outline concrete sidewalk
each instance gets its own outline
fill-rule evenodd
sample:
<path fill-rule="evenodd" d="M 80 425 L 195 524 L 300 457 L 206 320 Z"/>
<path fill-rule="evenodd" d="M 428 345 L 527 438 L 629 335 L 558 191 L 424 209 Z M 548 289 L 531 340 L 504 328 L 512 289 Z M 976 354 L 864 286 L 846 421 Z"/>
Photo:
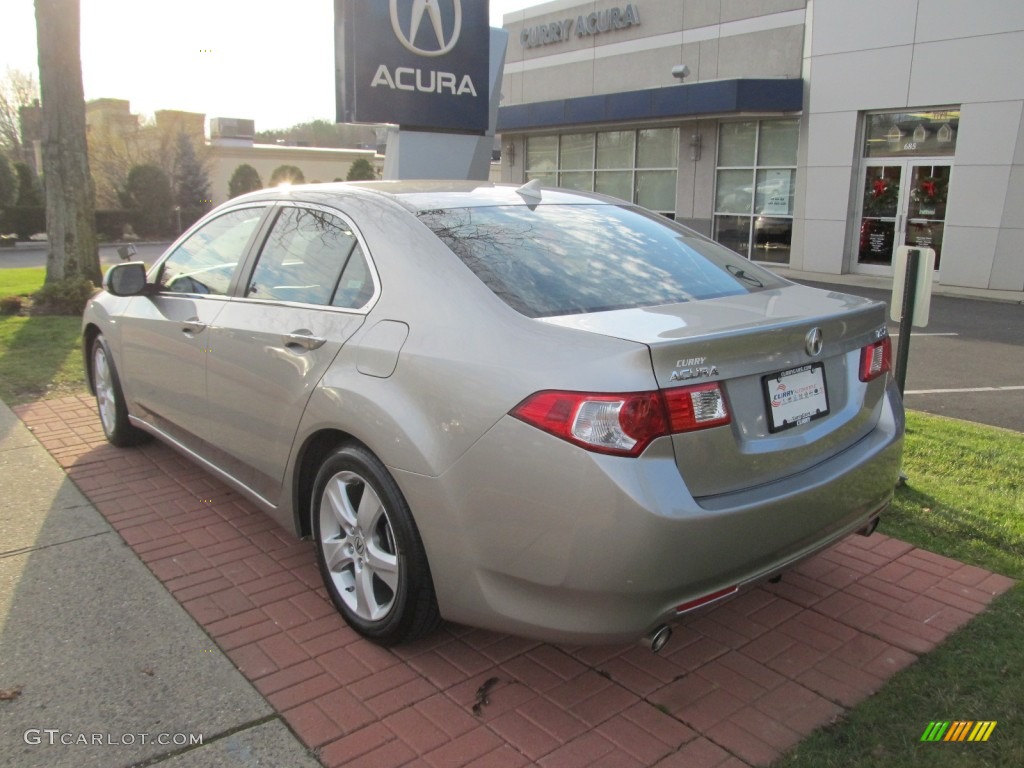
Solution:
<path fill-rule="evenodd" d="M 136 556 L 11 410 L 0 402 L 0 484 L 6 504 L 0 511 L 0 700 L 0 766 L 131 766 L 143 763 L 178 768 L 194 766 L 315 766 L 319 765 L 259 693 Z"/>

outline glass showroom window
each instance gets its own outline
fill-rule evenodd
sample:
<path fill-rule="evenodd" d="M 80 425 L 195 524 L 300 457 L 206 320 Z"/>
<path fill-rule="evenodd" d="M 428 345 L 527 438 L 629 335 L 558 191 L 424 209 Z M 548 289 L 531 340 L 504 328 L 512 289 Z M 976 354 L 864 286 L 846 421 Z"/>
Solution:
<path fill-rule="evenodd" d="M 540 179 L 543 184 L 557 186 L 558 148 L 558 136 L 540 136 L 538 137 L 530 137 L 527 141 L 526 156 L 527 180 Z"/>
<path fill-rule="evenodd" d="M 755 261 L 789 264 L 790 255 L 798 136 L 798 121 L 794 119 L 724 123 L 720 124 L 716 181 L 714 239 Z"/>
<path fill-rule="evenodd" d="M 636 193 L 635 202 L 642 206 L 675 217 L 678 135 L 677 129 L 646 129 L 637 131 L 637 156 L 635 189 Z"/>
<path fill-rule="evenodd" d="M 565 188 L 583 191 L 594 191 L 594 168 L 595 134 L 589 133 L 563 135 L 559 137 L 559 176 L 558 185 Z"/>
<path fill-rule="evenodd" d="M 675 214 L 678 149 L 678 130 L 674 128 L 649 129 L 530 137 L 527 141 L 527 180 L 538 178 L 545 183 L 575 190 L 594 191 L 636 203 L 672 218 Z"/>

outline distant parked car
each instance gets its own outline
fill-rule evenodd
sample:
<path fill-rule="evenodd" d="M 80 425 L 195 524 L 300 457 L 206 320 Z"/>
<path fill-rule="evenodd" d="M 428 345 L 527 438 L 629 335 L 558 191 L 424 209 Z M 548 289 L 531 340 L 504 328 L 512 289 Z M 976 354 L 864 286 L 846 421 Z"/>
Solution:
<path fill-rule="evenodd" d="M 314 539 L 324 582 L 339 611 L 358 632 L 385 645 L 420 637 L 443 619 L 554 641 L 603 642 L 642 638 L 659 647 L 673 618 L 777 574 L 852 532 L 869 530 L 889 503 L 901 462 L 903 410 L 889 374 L 891 352 L 883 304 L 792 284 L 663 217 L 608 197 L 550 189 L 450 182 L 374 182 L 269 189 L 233 199 L 199 221 L 147 272 L 140 262 L 115 265 L 84 314 L 84 357 L 106 436 L 121 447 L 155 434 L 243 492 L 284 527 Z"/>

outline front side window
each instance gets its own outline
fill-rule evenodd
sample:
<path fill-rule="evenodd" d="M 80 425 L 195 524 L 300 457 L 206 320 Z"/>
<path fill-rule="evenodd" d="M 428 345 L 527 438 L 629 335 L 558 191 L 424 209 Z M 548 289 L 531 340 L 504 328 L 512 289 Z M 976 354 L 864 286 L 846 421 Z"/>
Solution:
<path fill-rule="evenodd" d="M 372 296 L 373 284 L 355 234 L 347 223 L 337 216 L 315 209 L 287 206 L 279 214 L 261 251 L 246 292 L 249 298 L 357 308 L 362 304 L 352 304 L 368 290 Z M 366 294 L 363 304 L 369 299 Z"/>
<path fill-rule="evenodd" d="M 167 292 L 222 296 L 227 294 L 233 276 L 263 215 L 264 207 L 248 207 L 226 213 L 208 222 L 191 235 L 168 256 L 161 266 L 158 281 L 159 287 Z"/>
<path fill-rule="evenodd" d="M 777 277 L 752 265 L 725 248 L 663 218 L 636 209 L 611 205 L 541 205 L 532 210 L 526 206 L 502 206 L 422 211 L 419 218 L 499 297 L 527 317 L 543 317 L 672 304 L 751 292 L 784 285 Z"/>

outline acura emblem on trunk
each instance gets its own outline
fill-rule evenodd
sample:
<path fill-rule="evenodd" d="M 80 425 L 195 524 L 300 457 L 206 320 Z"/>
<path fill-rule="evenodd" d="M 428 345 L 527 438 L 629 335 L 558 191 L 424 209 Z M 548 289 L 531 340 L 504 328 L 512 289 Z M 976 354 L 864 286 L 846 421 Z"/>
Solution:
<path fill-rule="evenodd" d="M 816 357 L 821 353 L 823 345 L 823 339 L 822 332 L 820 328 L 815 327 L 808 332 L 805 338 L 805 349 L 809 356 Z"/>

